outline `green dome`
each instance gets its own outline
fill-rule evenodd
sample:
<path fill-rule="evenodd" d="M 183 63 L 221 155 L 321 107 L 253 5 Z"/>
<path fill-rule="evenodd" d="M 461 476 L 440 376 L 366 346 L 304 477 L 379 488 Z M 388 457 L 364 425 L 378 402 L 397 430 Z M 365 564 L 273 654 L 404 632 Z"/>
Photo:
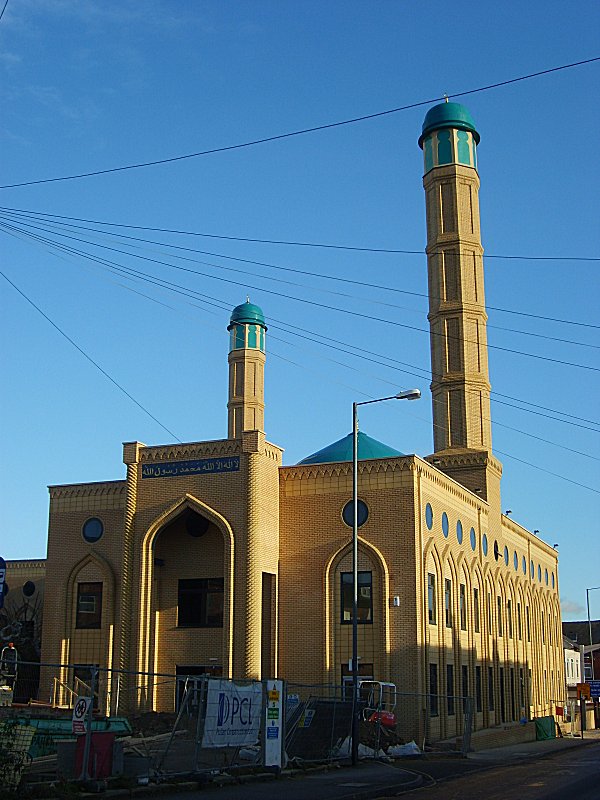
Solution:
<path fill-rule="evenodd" d="M 353 460 L 353 435 L 349 434 L 345 437 L 308 456 L 298 463 L 303 465 L 338 462 L 348 462 Z M 358 460 L 379 459 L 402 456 L 404 454 L 389 446 L 374 439 L 359 431 L 358 436 Z"/>
<path fill-rule="evenodd" d="M 461 104 L 453 102 L 445 102 L 435 106 L 428 111 L 425 117 L 422 128 L 422 133 L 418 141 L 420 147 L 422 148 L 423 139 L 433 131 L 441 129 L 453 128 L 471 132 L 476 143 L 479 144 L 480 136 L 475 127 L 475 125 L 470 113 L 466 107 Z"/>
<path fill-rule="evenodd" d="M 261 308 L 247 300 L 246 302 L 235 307 L 232 312 L 229 325 L 228 330 L 235 324 L 258 324 L 267 329 L 263 312 Z"/>

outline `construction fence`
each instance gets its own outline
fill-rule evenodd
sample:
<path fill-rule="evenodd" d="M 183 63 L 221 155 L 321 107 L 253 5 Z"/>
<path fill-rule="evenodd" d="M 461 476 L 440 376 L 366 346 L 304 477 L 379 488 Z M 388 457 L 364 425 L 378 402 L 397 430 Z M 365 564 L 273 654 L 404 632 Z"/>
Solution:
<path fill-rule="evenodd" d="M 277 680 L 232 681 L 213 674 L 168 674 L 121 672 L 90 665 L 64 664 L 35 664 L 20 662 L 10 682 L 11 705 L 0 710 L 0 723 L 11 728 L 0 742 L 0 749 L 11 750 L 15 772 L 71 778 L 120 774 L 142 781 L 158 781 L 192 775 L 215 776 L 222 772 L 253 771 L 350 758 L 353 715 L 358 717 L 359 758 L 386 758 L 417 754 L 444 738 L 450 741 L 446 746 L 467 752 L 473 723 L 473 700 L 469 697 L 448 697 L 403 693 L 391 682 L 360 680 L 356 703 L 351 685 L 304 685 Z M 439 710 L 442 706 L 453 713 L 441 726 Z"/>

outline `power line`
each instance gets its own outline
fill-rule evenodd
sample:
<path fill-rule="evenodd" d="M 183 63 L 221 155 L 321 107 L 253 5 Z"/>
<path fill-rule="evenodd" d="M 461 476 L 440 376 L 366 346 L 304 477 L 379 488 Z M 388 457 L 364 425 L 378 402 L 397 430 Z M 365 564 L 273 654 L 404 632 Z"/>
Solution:
<path fill-rule="evenodd" d="M 594 426 L 598 426 L 598 422 L 567 413 L 562 411 L 526 401 L 497 391 L 492 391 L 490 395 L 493 402 L 525 412 L 538 415 L 554 421 L 572 425 L 598 433 L 598 428 L 587 425 L 582 425 L 569 421 L 573 419 L 583 423 L 589 423 Z M 424 380 L 429 380 L 432 376 L 432 371 L 427 369 L 365 349 L 353 344 L 351 350 L 344 351 L 359 358 L 391 368 Z M 316 343 L 336 349 L 335 345 L 345 345 L 338 340 L 316 333 L 305 328 L 292 325 L 288 322 L 283 322 L 270 316 L 270 323 L 277 323 L 278 327 L 285 326 L 304 335 L 309 334 L 323 340 L 313 339 Z M 505 402 L 508 399 L 541 409 L 570 419 L 560 419 L 534 410 L 510 403 Z M 369 357 L 374 356 L 419 372 L 415 372 L 405 369 L 401 369 Z M 356 355 L 363 352 L 368 355 Z M 500 400 L 496 398 L 505 398 L 505 400 Z M 327 344 L 329 342 L 334 343 L 333 345 Z M 440 377 L 434 373 L 434 377 Z"/>
<path fill-rule="evenodd" d="M 426 334 L 444 337 L 442 333 L 399 322 L 328 304 L 305 298 L 300 298 L 271 289 L 237 281 L 184 267 L 134 253 L 130 253 L 107 245 L 92 243 L 92 246 L 98 247 L 127 256 L 158 264 L 182 271 L 219 281 L 268 293 L 285 299 L 352 316 Z M 488 348 L 547 362 L 600 373 L 600 368 L 592 366 L 541 355 L 502 346 L 487 344 Z M 464 343 L 479 345 L 479 343 L 462 337 L 446 336 Z M 64 238 L 73 239 L 90 245 L 90 243 L 77 237 L 61 234 Z M 13 227 L 7 223 L 2 223 L 3 227 L 11 229 Z M 217 266 L 213 264 L 206 264 L 212 267 Z"/>
<path fill-rule="evenodd" d="M 5 0 L 5 2 L 1 12 L 0 13 L 0 20 L 3 18 L 6 8 L 8 4 L 8 0 Z"/>
<path fill-rule="evenodd" d="M 550 471 L 545 468 L 527 461 L 525 460 L 512 455 L 504 451 L 498 450 L 494 451 L 510 459 L 511 459 L 515 460 L 526 465 L 530 467 L 551 475 L 558 478 L 566 481 L 581 488 L 583 488 L 596 493 L 600 493 L 598 490 L 592 487 L 586 485 L 567 477 L 557 473 Z M 51 243 L 53 247 L 56 247 L 63 250 L 71 250 L 74 248 L 68 248 L 64 246 Z M 98 259 L 89 255 L 84 253 L 83 255 L 88 258 L 101 262 L 102 260 L 103 259 Z M 292 364 L 296 362 L 291 362 L 290 360 L 285 358 L 286 357 L 279 356 L 282 360 L 287 361 L 288 361 Z M 47 320 L 51 322 L 47 316 L 41 312 L 46 318 Z M 305 369 L 307 368 L 303 365 L 298 365 L 296 366 L 300 366 Z M 115 381 L 107 375 L 112 382 L 115 383 Z M 225 305 L 223 301 L 218 301 L 223 305 Z M 127 268 L 125 268 L 127 271 L 136 272 L 132 270 L 127 270 Z M 169 435 L 174 435 L 167 429 L 166 430 L 171 434 Z M 140 405 L 137 401 L 133 400 L 135 401 L 137 405 Z M 210 303 L 210 305 L 215 305 L 214 303 Z M 85 356 L 89 358 L 85 353 L 84 354 Z M 433 422 L 434 426 L 436 425 L 435 421 L 434 423 Z M 361 394 L 365 394 L 362 391 Z M 179 440 L 175 437 L 178 442 Z M 103 370 L 102 369 L 104 375 L 105 374 Z M 203 301 L 201 302 L 205 302 L 207 301 Z M 139 406 L 142 408 L 144 407 Z M 4 274 L 2 273 L 0 273 L 0 274 Z M 81 348 L 76 348 L 79 349 Z M 336 362 L 339 363 L 341 362 Z"/>
<path fill-rule="evenodd" d="M 199 237 L 247 243 L 255 243 L 313 248 L 319 248 L 379 254 L 390 254 L 423 255 L 423 250 L 366 247 L 338 244 L 289 240 L 266 239 L 216 234 L 176 229 L 137 225 L 82 218 L 45 212 L 37 212 L 27 209 L 19 209 L 11 207 L 0 207 L 0 211 L 45 216 L 77 222 L 85 222 L 100 225 L 129 229 Z M 523 260 L 528 261 L 571 261 L 594 262 L 600 261 L 600 257 L 578 256 L 537 256 L 494 254 L 485 253 L 485 259 Z"/>
<path fill-rule="evenodd" d="M 208 155 L 237 150 L 339 127 L 370 120 L 438 102 L 448 98 L 462 97 L 498 88 L 564 70 L 589 64 L 600 60 L 600 56 L 554 67 L 479 87 L 412 103 L 386 110 L 343 120 L 260 138 L 239 143 L 165 158 L 63 176 L 27 181 L 0 186 L 0 189 L 5 189 L 78 179 L 172 163 Z"/>
<path fill-rule="evenodd" d="M 570 483 L 598 494 L 600 494 L 600 490 L 590 486 L 586 485 L 560 474 L 554 472 L 538 465 L 533 464 L 533 463 L 500 450 L 495 450 L 495 452 L 511 459 L 555 477 L 562 479 Z"/>
<path fill-rule="evenodd" d="M 226 309 L 227 305 L 224 301 L 182 286 L 131 268 L 120 265 L 113 261 L 95 256 L 73 247 L 60 244 L 37 235 L 15 229 L 27 237 L 72 255 L 82 256 L 107 268 L 142 280 L 186 297 L 195 296 L 202 298 L 201 302 Z M 594 421 L 584 419 L 571 414 L 536 404 L 497 392 L 492 392 L 491 394 L 495 402 L 523 411 L 536 414 L 549 419 L 593 431 L 600 432 L 595 428 L 591 428 L 587 425 L 583 425 L 573 422 L 568 419 L 562 419 L 496 399 L 495 395 L 529 405 L 556 414 L 596 425 Z M 427 379 L 430 373 L 425 369 L 381 355 L 354 345 L 352 355 L 357 351 L 378 357 L 417 370 L 425 375 L 415 373 L 405 369 L 399 370 L 422 379 Z M 302 331 L 303 335 L 310 334 L 338 345 L 343 344 L 337 340 L 309 331 L 305 327 L 301 328 L 271 317 L 272 321 L 282 326 Z M 373 361 L 389 368 L 391 366 L 364 356 L 356 356 L 369 361 Z M 341 348 L 333 346 L 333 350 Z M 216 302 L 211 302 L 207 297 Z M 396 366 L 391 368 L 398 369 Z M 333 345 L 324 345 L 331 347 Z"/>
<path fill-rule="evenodd" d="M 173 229 L 131 225 L 26 210 L 0 207 L 0 212 L 27 215 L 37 220 L 56 224 L 53 219 L 49 220 L 43 218 L 49 217 L 76 222 L 82 222 L 113 227 L 190 236 L 204 237 L 247 242 L 290 244 L 313 247 L 330 247 L 342 250 L 355 250 L 374 253 L 381 252 L 424 256 L 424 251 L 412 250 L 382 250 L 332 245 L 320 245 L 295 242 L 276 242 L 268 240 L 223 236 Z M 127 238 L 191 252 L 196 252 L 251 264 L 350 284 L 358 286 L 377 289 L 419 297 L 430 298 L 427 293 L 415 292 L 387 286 L 289 267 L 200 250 L 167 243 L 122 235 L 122 238 Z M 486 309 L 528 318 L 595 329 L 600 329 L 600 325 L 530 313 L 486 304 Z M 498 258 L 532 260 L 562 260 L 595 261 L 600 259 L 577 257 L 538 257 L 491 255 L 486 254 L 485 259 Z M 95 233 L 110 235 L 110 232 L 99 230 Z M 436 254 L 448 253 L 445 251 L 436 251 Z"/>
<path fill-rule="evenodd" d="M 82 355 L 114 385 L 148 416 L 179 443 L 182 443 L 175 434 L 161 422 L 106 371 L 64 331 L 28 296 L 11 280 L 8 277 L 4 272 L 0 271 L 0 275 L 48 322 Z"/>
<path fill-rule="evenodd" d="M 58 236 L 70 238 L 60 231 L 77 232 L 81 230 L 89 231 L 97 235 L 115 238 L 119 241 L 124 239 L 187 252 L 198 253 L 269 268 L 281 271 L 321 278 L 344 283 L 353 284 L 424 297 L 429 296 L 424 293 L 411 292 L 334 276 L 237 257 L 185 247 L 139 237 L 111 233 L 85 226 L 54 222 L 31 215 L 23 217 L 9 213 L 6 218 L 14 222 Z M 600 349 L 599 345 L 551 336 L 530 331 L 526 331 L 488 324 L 488 328 L 576 346 Z M 309 286 L 266 275 L 255 276 L 263 279 L 298 287 L 307 290 L 322 292 L 353 299 L 359 299 L 354 295 L 319 287 Z M 172 256 L 169 252 L 168 256 L 193 263 L 204 264 L 217 269 L 248 275 L 246 270 L 202 261 L 179 255 Z M 420 311 L 384 301 L 361 296 L 360 301 L 421 314 Z M 88 239 L 76 239 L 92 246 L 103 247 L 103 245 Z M 29 224 L 32 220 L 45 224 L 40 226 Z M 47 228 L 48 223 L 57 227 Z M 119 249 L 120 254 L 127 252 Z M 2 214 L 0 208 L 0 220 Z"/>
<path fill-rule="evenodd" d="M 0 275 L 29 303 L 66 339 L 89 361 L 143 411 L 165 430 L 169 435 L 174 437 L 177 442 L 182 443 L 172 432 L 161 423 L 131 395 L 119 384 L 83 350 L 55 323 L 23 292 L 0 270 Z M 508 453 L 500 450 L 494 452 L 555 477 L 566 481 L 581 488 L 600 494 L 600 491 L 592 487 L 586 485 L 560 474 L 556 473 Z M 295 364 L 282 356 L 278 356 L 283 360 Z M 307 369 L 303 365 L 295 365 Z"/>

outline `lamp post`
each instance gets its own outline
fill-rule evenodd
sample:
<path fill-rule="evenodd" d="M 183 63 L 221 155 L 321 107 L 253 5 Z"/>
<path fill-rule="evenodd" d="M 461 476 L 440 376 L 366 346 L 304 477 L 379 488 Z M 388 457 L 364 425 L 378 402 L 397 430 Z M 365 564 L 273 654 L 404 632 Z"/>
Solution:
<path fill-rule="evenodd" d="M 592 627 L 590 613 L 589 596 L 589 592 L 595 590 L 600 590 L 600 586 L 598 587 L 591 587 L 586 589 L 587 614 L 588 618 L 588 625 L 590 644 L 590 652 L 591 670 L 592 680 L 595 680 L 594 659 L 594 655 L 592 646 L 593 644 L 592 631 Z"/>
<path fill-rule="evenodd" d="M 359 726 L 358 655 L 358 406 L 392 400 L 415 400 L 421 398 L 420 389 L 410 389 L 388 397 L 353 403 L 353 447 L 352 480 L 353 519 L 352 530 L 352 578 L 353 592 L 352 615 L 352 695 L 353 699 L 352 714 L 352 739 L 351 756 L 353 765 L 358 764 Z"/>

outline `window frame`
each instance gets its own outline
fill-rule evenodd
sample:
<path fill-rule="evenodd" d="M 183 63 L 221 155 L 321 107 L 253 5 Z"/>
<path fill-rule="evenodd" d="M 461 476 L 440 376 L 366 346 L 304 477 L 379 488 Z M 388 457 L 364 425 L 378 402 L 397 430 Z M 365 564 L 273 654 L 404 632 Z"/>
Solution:
<path fill-rule="evenodd" d="M 439 702 L 438 669 L 438 664 L 435 662 L 429 662 L 429 708 L 431 717 L 439 717 Z"/>
<path fill-rule="evenodd" d="M 502 598 L 499 594 L 497 597 L 497 633 L 498 637 L 503 637 L 503 621 L 502 617 L 503 607 Z"/>
<path fill-rule="evenodd" d="M 86 581 L 77 583 L 76 613 L 75 616 L 75 628 L 82 630 L 98 630 L 102 628 L 103 581 Z M 89 602 L 89 606 L 85 607 L 85 601 Z"/>
<path fill-rule="evenodd" d="M 445 627 L 452 628 L 453 624 L 452 605 L 452 581 L 448 578 L 444 578 L 444 605 L 445 623 Z"/>
<path fill-rule="evenodd" d="M 428 618 L 429 624 L 437 625 L 437 609 L 436 586 L 436 573 L 428 573 L 427 584 Z"/>
<path fill-rule="evenodd" d="M 361 625 L 366 624 L 373 625 L 373 573 L 369 570 L 362 570 L 358 572 L 358 594 L 357 617 L 357 624 Z M 353 621 L 353 572 L 340 572 L 340 624 L 345 625 L 352 625 Z M 364 588 L 368 587 L 369 591 L 369 606 L 365 604 L 361 605 L 361 576 L 368 576 L 368 582 L 363 580 L 362 587 Z M 350 600 L 349 608 L 346 604 L 346 596 L 347 592 L 344 591 L 345 585 L 349 588 Z M 367 618 L 361 618 L 361 609 L 369 608 Z M 350 615 L 346 620 L 345 616 L 346 612 Z M 347 575 L 350 580 L 345 580 Z"/>
<path fill-rule="evenodd" d="M 447 702 L 447 716 L 455 716 L 455 702 L 454 669 L 453 663 L 448 663 L 446 666 L 446 680 Z"/>
<path fill-rule="evenodd" d="M 474 624 L 474 633 L 480 633 L 480 617 L 479 594 L 479 587 L 475 586 L 473 589 L 473 602 Z"/>
<path fill-rule="evenodd" d="M 222 628 L 224 617 L 224 577 L 204 577 L 202 578 L 192 578 L 178 579 L 177 602 L 177 620 L 176 627 L 180 629 L 201 628 Z M 211 611 L 210 605 L 212 597 L 219 597 L 217 612 Z M 184 598 L 188 598 L 189 606 L 183 602 Z M 181 620 L 184 615 L 186 620 Z"/>

